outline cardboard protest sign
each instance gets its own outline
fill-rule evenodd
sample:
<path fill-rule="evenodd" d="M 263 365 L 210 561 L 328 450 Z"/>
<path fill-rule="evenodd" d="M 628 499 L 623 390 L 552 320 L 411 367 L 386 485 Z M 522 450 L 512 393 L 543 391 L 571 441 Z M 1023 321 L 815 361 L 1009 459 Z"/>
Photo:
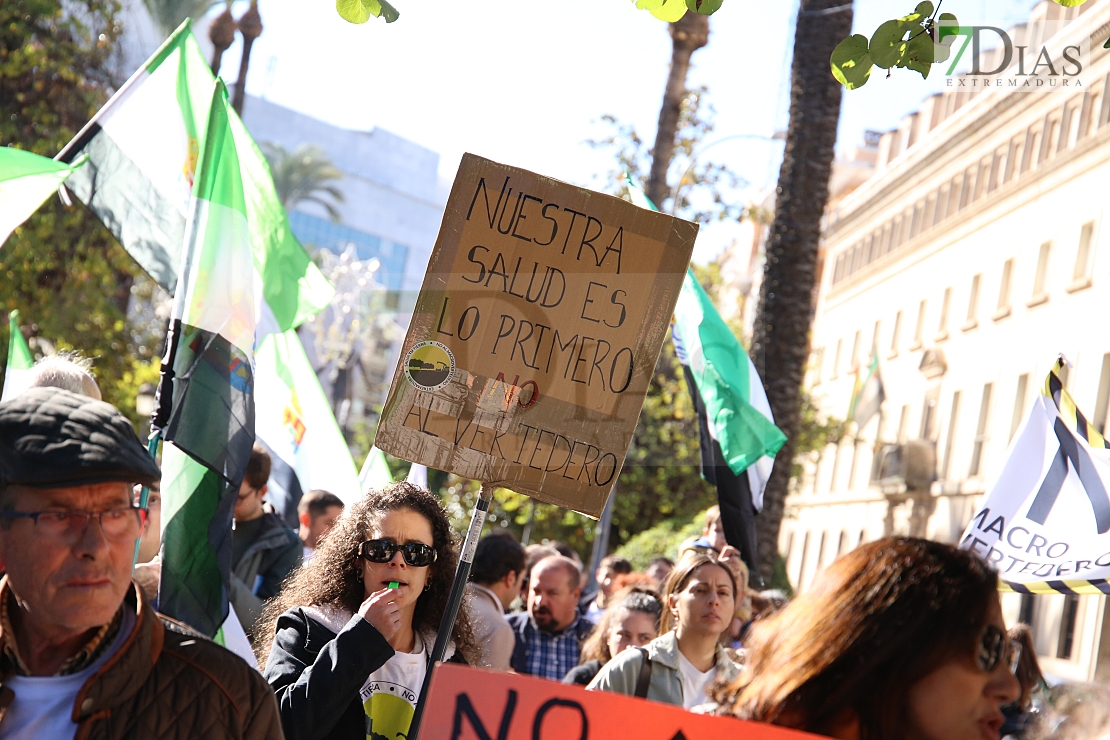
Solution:
<path fill-rule="evenodd" d="M 470 668 L 455 664 L 444 663 L 436 666 L 420 731 L 423 740 L 634 740 L 814 740 L 817 736 L 758 723 L 745 722 L 731 718 L 694 714 L 679 707 L 606 692 L 587 691 L 581 687 L 521 675 Z"/>
<path fill-rule="evenodd" d="M 1110 452 L 1107 440 L 1086 420 L 1059 379 L 1059 362 L 1047 379 L 1013 445 L 998 480 L 969 524 L 960 545 L 986 558 L 998 572 L 1004 589 L 1026 593 L 1110 593 Z"/>
<path fill-rule="evenodd" d="M 638 207 L 625 201 L 467 154 L 463 157 L 378 428 L 376 446 L 398 457 L 527 495 L 598 517 L 623 463 L 693 247 L 698 225 Z"/>

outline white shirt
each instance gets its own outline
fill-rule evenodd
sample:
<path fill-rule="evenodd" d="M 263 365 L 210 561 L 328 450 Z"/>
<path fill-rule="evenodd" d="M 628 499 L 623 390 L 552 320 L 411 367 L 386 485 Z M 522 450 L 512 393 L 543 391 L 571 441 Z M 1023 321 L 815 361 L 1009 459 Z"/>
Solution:
<path fill-rule="evenodd" d="M 32 740 L 36 738 L 50 738 L 54 740 L 70 740 L 74 738 L 77 726 L 71 719 L 78 693 L 91 676 L 111 657 L 117 652 L 135 627 L 136 614 L 125 606 L 119 631 L 110 646 L 90 665 L 79 672 L 63 676 L 13 676 L 4 683 L 14 691 L 15 698 L 5 713 L 3 723 L 0 727 L 0 740 Z"/>
<path fill-rule="evenodd" d="M 315 554 L 315 548 L 311 548 L 306 545 L 303 547 L 303 551 L 302 564 L 307 564 L 311 561 Z"/>
<path fill-rule="evenodd" d="M 372 673 L 360 691 L 360 695 L 367 718 L 367 737 L 383 736 L 387 738 L 407 737 L 427 668 L 426 646 L 420 636 L 416 635 L 416 652 L 411 653 L 397 652 L 380 668 Z"/>
<path fill-rule="evenodd" d="M 709 702 L 706 692 L 706 687 L 715 674 L 715 667 L 711 667 L 707 672 L 698 671 L 692 664 L 681 652 L 677 650 L 678 654 L 681 681 L 683 690 L 683 708 L 688 710 L 696 706 Z"/>

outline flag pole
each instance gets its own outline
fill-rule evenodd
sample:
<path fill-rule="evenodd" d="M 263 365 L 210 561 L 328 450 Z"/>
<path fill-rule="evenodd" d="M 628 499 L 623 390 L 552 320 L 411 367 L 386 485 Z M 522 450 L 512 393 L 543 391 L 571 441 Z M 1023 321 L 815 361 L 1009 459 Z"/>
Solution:
<path fill-rule="evenodd" d="M 428 695 L 432 673 L 436 663 L 442 660 L 456 621 L 469 577 L 476 549 L 488 512 L 492 499 L 492 486 L 482 483 L 478 493 L 479 497 L 474 510 L 469 528 L 460 553 L 459 561 L 447 606 L 444 612 L 433 649 L 429 658 L 426 673 L 407 737 L 411 740 L 417 740 L 422 716 Z"/>

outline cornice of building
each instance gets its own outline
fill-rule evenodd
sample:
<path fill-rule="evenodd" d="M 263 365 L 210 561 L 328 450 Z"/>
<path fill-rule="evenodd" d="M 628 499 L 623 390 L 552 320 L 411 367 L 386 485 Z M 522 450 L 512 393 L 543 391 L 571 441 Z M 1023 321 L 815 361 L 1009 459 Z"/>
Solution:
<path fill-rule="evenodd" d="M 975 135 L 997 124 L 996 128 L 1036 106 L 1052 107 L 1048 97 L 1059 98 L 1055 93 L 1026 93 L 992 88 L 991 92 L 978 93 L 967 103 L 947 117 L 886 167 L 845 197 L 831 214 L 831 223 L 825 234 L 827 254 L 833 252 L 844 241 L 850 241 L 861 223 L 868 223 L 892 205 L 906 203 L 905 192 L 919 189 L 921 183 L 950 168 L 954 162 L 962 161 L 968 151 L 981 144 L 981 138 Z M 1086 34 L 1091 50 L 1091 66 L 1106 57 L 1107 53 L 1102 47 L 1110 28 L 1110 1 L 1096 5 L 1090 12 L 1080 16 L 1069 31 L 1079 40 Z"/>
<path fill-rule="evenodd" d="M 979 229 L 984 225 L 1028 204 L 1047 190 L 1064 184 L 1074 176 L 1076 162 L 1082 162 L 1083 171 L 1094 169 L 1110 160 L 1110 124 L 1106 124 L 1094 134 L 1084 138 L 1072 149 L 1059 153 L 1054 159 L 1040 164 L 1036 169 L 1008 182 L 961 210 L 959 218 L 948 218 L 889 253 L 823 291 L 825 308 L 830 308 L 846 301 L 873 286 L 892 267 L 904 262 L 915 262 L 947 247 Z"/>

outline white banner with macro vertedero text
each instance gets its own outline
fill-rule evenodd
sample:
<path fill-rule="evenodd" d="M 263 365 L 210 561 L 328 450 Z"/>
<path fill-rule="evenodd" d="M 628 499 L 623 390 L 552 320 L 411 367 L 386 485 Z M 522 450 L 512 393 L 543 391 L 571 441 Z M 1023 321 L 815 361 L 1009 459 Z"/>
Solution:
<path fill-rule="evenodd" d="M 997 569 L 1005 589 L 1026 593 L 1110 593 L 1110 453 L 1100 435 L 1089 425 L 1052 374 L 1054 395 L 1039 394 L 1027 419 L 1015 441 L 999 478 L 967 527 L 960 546 L 983 556 Z"/>

